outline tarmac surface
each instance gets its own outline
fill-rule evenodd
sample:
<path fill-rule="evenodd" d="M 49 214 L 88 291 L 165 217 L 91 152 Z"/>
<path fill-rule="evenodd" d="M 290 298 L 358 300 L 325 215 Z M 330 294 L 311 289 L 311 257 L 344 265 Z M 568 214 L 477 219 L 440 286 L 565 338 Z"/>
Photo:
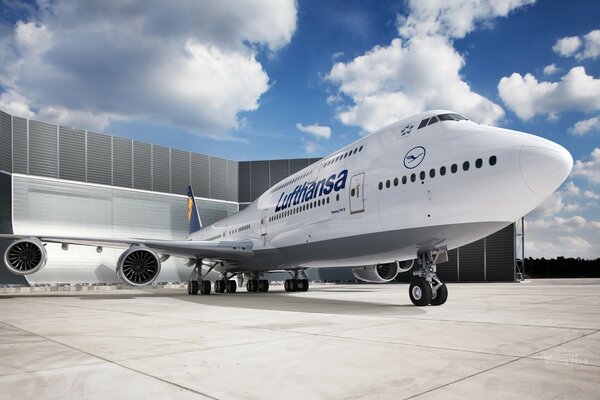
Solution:
<path fill-rule="evenodd" d="M 190 296 L 182 289 L 115 290 L 99 292 L 0 294 L 0 399 L 114 399 L 118 398 L 173 399 L 439 399 L 551 399 L 600 398 L 600 280 L 580 280 L 540 280 L 527 283 L 492 283 L 449 284 L 449 300 L 444 306 L 414 307 L 409 301 L 406 284 L 366 285 L 312 285 L 309 292 L 286 293 L 281 286 L 273 286 L 268 294 L 237 293 Z"/>

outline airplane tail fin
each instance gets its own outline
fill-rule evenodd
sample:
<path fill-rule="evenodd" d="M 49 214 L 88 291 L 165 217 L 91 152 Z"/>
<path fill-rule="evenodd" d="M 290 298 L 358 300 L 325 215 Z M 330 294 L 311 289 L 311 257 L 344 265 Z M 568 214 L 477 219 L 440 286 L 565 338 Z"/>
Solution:
<path fill-rule="evenodd" d="M 189 234 L 199 231 L 202 227 L 201 221 L 191 185 L 190 185 L 187 192 L 188 200 L 188 218 Z"/>

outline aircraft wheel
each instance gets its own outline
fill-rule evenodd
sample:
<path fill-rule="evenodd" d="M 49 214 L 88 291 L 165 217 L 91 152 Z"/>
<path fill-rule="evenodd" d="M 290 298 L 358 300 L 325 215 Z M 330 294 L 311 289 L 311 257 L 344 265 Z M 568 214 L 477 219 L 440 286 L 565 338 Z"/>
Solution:
<path fill-rule="evenodd" d="M 269 281 L 267 280 L 259 280 L 258 283 L 258 292 L 268 292 L 269 288 Z"/>
<path fill-rule="evenodd" d="M 226 292 L 229 293 L 235 293 L 237 289 L 237 285 L 236 281 L 232 280 L 227 280 L 226 283 Z"/>
<path fill-rule="evenodd" d="M 298 281 L 298 290 L 301 291 L 305 292 L 308 291 L 309 287 L 309 281 L 306 279 L 302 279 Z"/>
<path fill-rule="evenodd" d="M 211 292 L 211 282 L 208 280 L 202 280 L 200 284 L 200 294 L 205 295 L 209 295 Z"/>
<path fill-rule="evenodd" d="M 284 288 L 286 292 L 291 292 L 292 290 L 291 280 L 289 279 L 288 279 L 284 281 Z"/>
<path fill-rule="evenodd" d="M 409 295 L 411 300 L 414 305 L 419 306 L 424 306 L 428 305 L 431 301 L 432 295 L 432 289 L 429 283 L 424 279 L 416 279 L 410 284 L 409 291 Z"/>
<path fill-rule="evenodd" d="M 299 280 L 297 279 L 292 279 L 291 282 L 291 291 L 295 292 L 299 290 Z"/>
<path fill-rule="evenodd" d="M 216 281 L 215 282 L 215 292 L 218 293 L 224 293 L 226 289 L 227 280 L 218 280 Z"/>
<path fill-rule="evenodd" d="M 188 294 L 191 295 L 197 295 L 198 291 L 198 282 L 194 280 L 195 281 L 188 281 L 187 288 Z"/>
<path fill-rule="evenodd" d="M 258 280 L 254 279 L 250 279 L 247 284 L 246 287 L 247 291 L 252 293 L 256 293 L 258 290 Z"/>
<path fill-rule="evenodd" d="M 435 296 L 432 297 L 430 304 L 434 306 L 438 306 L 443 304 L 446 302 L 448 295 L 448 290 L 446 285 L 442 284 L 437 290 Z"/>

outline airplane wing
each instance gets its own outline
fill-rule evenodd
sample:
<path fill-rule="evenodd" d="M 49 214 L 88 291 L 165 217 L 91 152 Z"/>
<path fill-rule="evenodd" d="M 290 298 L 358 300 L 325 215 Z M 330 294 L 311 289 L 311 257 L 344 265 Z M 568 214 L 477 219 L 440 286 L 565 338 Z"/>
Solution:
<path fill-rule="evenodd" d="M 36 238 L 41 242 L 79 245 L 99 247 L 122 248 L 127 248 L 133 245 L 143 245 L 163 255 L 188 258 L 208 258 L 218 260 L 236 261 L 246 259 L 252 257 L 253 253 L 253 241 L 205 241 L 183 240 L 160 240 L 128 238 L 124 239 L 84 237 L 71 237 L 35 235 L 0 234 L 0 239 L 13 240 L 32 238 Z"/>

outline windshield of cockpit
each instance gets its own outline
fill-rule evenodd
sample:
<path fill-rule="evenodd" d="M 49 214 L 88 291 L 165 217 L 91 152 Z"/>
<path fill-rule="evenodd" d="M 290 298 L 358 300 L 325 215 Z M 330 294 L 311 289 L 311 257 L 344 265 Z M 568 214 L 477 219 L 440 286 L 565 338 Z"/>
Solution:
<path fill-rule="evenodd" d="M 438 122 L 441 121 L 456 121 L 467 120 L 467 119 L 458 114 L 454 113 L 448 113 L 442 114 L 428 118 L 423 119 L 420 123 L 417 129 L 420 129 Z"/>

